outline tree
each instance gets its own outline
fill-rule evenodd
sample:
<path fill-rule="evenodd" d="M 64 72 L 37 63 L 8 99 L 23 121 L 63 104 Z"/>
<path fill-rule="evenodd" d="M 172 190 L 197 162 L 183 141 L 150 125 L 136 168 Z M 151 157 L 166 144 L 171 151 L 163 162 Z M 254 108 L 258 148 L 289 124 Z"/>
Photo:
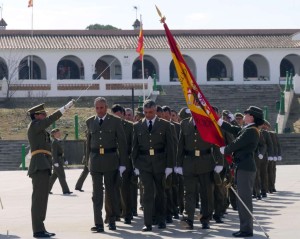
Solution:
<path fill-rule="evenodd" d="M 106 30 L 121 30 L 111 25 L 106 25 L 96 24 L 92 24 L 88 26 L 87 25 L 86 30 L 95 30 L 99 29 Z"/>

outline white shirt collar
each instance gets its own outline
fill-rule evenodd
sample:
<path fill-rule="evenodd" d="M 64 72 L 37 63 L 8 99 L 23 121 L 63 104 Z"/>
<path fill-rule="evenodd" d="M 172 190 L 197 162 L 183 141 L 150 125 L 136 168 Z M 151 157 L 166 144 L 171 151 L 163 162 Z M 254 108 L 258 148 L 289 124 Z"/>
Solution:
<path fill-rule="evenodd" d="M 255 125 L 255 123 L 254 123 L 250 123 L 248 124 L 243 126 L 243 128 L 250 127 L 248 126 Z"/>
<path fill-rule="evenodd" d="M 105 117 L 106 119 L 107 114 L 106 114 L 101 118 L 98 116 L 98 120 L 100 121 L 100 119 L 102 119 L 104 122 Z"/>
<path fill-rule="evenodd" d="M 153 126 L 155 121 L 156 120 L 157 116 L 155 116 L 152 120 L 151 118 L 152 124 Z M 146 119 L 147 125 L 148 127 L 149 125 L 149 121 L 151 120 Z"/>

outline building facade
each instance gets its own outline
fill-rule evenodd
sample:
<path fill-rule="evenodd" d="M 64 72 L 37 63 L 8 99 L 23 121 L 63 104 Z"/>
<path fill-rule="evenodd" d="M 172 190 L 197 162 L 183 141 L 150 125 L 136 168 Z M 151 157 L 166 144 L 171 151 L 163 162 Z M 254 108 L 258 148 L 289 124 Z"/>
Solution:
<path fill-rule="evenodd" d="M 142 74 L 142 65 L 136 50 L 139 32 L 138 30 L 40 30 L 33 31 L 21 30 L 0 30 L 0 82 L 1 90 L 0 97 L 24 97 L 31 96 L 36 97 L 77 96 L 81 95 L 82 90 L 86 90 L 88 95 L 130 95 L 133 87 L 136 91 L 136 95 L 151 94 L 154 79 L 161 85 L 175 85 L 179 84 L 164 30 L 144 30 L 144 78 Z M 287 70 L 294 75 L 300 75 L 300 29 L 275 30 L 176 30 L 172 32 L 190 69 L 199 85 L 262 84 L 281 84 L 285 79 Z"/>

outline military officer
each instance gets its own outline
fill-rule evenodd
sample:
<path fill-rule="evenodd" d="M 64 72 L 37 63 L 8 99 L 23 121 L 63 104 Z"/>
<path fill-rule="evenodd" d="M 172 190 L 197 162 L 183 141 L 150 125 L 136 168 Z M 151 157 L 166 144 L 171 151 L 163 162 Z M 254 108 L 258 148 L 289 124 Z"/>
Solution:
<path fill-rule="evenodd" d="M 94 220 L 95 226 L 91 228 L 91 231 L 98 232 L 104 232 L 102 213 L 103 203 L 103 182 L 104 180 L 106 201 L 110 205 L 106 205 L 107 210 L 106 212 L 109 224 L 109 230 L 116 230 L 116 224 L 115 224 L 117 212 L 116 211 L 116 197 L 115 190 L 117 179 L 125 171 L 126 167 L 125 168 L 126 157 L 128 157 L 127 150 L 126 137 L 123 128 L 121 119 L 107 112 L 108 106 L 106 99 L 102 97 L 99 97 L 94 100 L 94 104 L 96 115 L 89 117 L 86 122 L 87 130 L 87 135 L 86 152 L 89 157 L 89 168 L 93 184 L 93 195 L 92 197 L 94 213 Z"/>
<path fill-rule="evenodd" d="M 165 184 L 164 182 L 171 173 L 174 165 L 174 160 L 173 137 L 169 137 L 172 135 L 171 126 L 169 122 L 156 116 L 156 105 L 154 101 L 150 100 L 146 100 L 143 105 L 145 117 L 134 124 L 133 142 L 132 159 L 136 174 L 139 175 L 144 187 L 144 225 L 142 231 L 152 231 L 152 218 L 154 202 L 154 198 L 156 197 L 155 201 L 157 206 L 156 217 L 158 224 L 158 228 L 161 229 L 166 228 L 165 219 Z"/>
<path fill-rule="evenodd" d="M 131 178 L 133 174 L 133 169 L 131 157 L 132 144 L 133 124 L 130 122 L 124 119 L 125 115 L 125 110 L 121 105 L 115 104 L 117 105 L 113 105 L 111 109 L 112 113 L 121 118 L 122 122 L 122 125 L 126 136 L 127 148 L 127 155 L 125 163 L 126 169 L 123 174 L 122 178 L 122 182 L 119 189 L 121 194 L 121 195 L 122 216 L 124 217 L 124 224 L 131 224 L 132 210 L 131 189 L 132 184 L 131 183 Z"/>
<path fill-rule="evenodd" d="M 73 106 L 75 101 L 73 100 L 64 106 L 48 116 L 44 108 L 44 104 L 37 105 L 28 110 L 28 113 L 32 121 L 28 126 L 27 133 L 28 140 L 31 148 L 31 160 L 28 171 L 28 174 L 32 181 L 33 188 L 32 197 L 31 213 L 32 221 L 33 237 L 37 238 L 41 237 L 45 238 L 55 236 L 55 233 L 50 233 L 46 231 L 44 223 L 46 216 L 47 207 L 49 192 L 49 184 L 52 166 L 51 159 L 51 146 L 50 135 L 46 130 L 50 125 L 61 117 L 65 111 L 69 109 Z"/>
<path fill-rule="evenodd" d="M 253 212 L 252 197 L 253 189 L 256 172 L 256 168 L 254 158 L 254 152 L 257 147 L 259 140 L 259 131 L 258 127 L 264 123 L 263 116 L 263 111 L 258 107 L 254 106 L 250 106 L 245 112 L 244 118 L 245 126 L 241 127 L 233 125 L 220 119 L 218 120 L 218 124 L 225 130 L 230 132 L 237 137 L 234 141 L 225 147 L 221 147 L 220 150 L 222 154 L 234 154 L 234 161 L 236 165 L 236 176 L 238 195 L 250 211 Z M 234 237 L 253 237 L 253 219 L 242 203 L 238 200 L 238 209 L 240 221 L 240 231 L 233 233 Z M 233 116 L 229 115 L 230 119 Z"/>
<path fill-rule="evenodd" d="M 273 145 L 269 130 L 269 125 L 270 125 L 268 121 L 266 119 L 264 123 L 262 126 L 261 130 L 261 134 L 263 135 L 265 143 L 266 143 L 266 151 L 261 162 L 260 174 L 261 178 L 261 196 L 263 197 L 267 197 L 268 187 L 268 165 L 273 159 Z"/>
<path fill-rule="evenodd" d="M 187 216 L 182 219 L 187 224 L 185 228 L 192 231 L 193 227 L 196 199 L 196 184 L 200 184 L 199 190 L 200 192 L 202 216 L 200 220 L 202 224 L 202 229 L 210 229 L 209 222 L 213 212 L 214 189 L 213 172 L 221 173 L 223 166 L 223 158 L 219 151 L 218 147 L 203 140 L 199 133 L 192 117 L 190 117 L 182 121 L 180 125 L 180 134 L 178 146 L 177 171 L 180 174 L 184 175 L 185 199 L 185 208 Z"/>
<path fill-rule="evenodd" d="M 51 193 L 52 195 L 51 190 L 57 178 L 58 178 L 63 192 L 63 194 L 68 195 L 73 193 L 70 191 L 66 181 L 65 171 L 63 166 L 68 164 L 68 161 L 65 161 L 64 154 L 63 143 L 61 139 L 61 134 L 59 128 L 54 128 L 56 129 L 52 129 L 51 134 L 52 139 L 53 139 L 51 147 L 52 157 L 54 169 L 53 167 L 53 173 L 50 178 L 49 191 L 50 195 Z"/>

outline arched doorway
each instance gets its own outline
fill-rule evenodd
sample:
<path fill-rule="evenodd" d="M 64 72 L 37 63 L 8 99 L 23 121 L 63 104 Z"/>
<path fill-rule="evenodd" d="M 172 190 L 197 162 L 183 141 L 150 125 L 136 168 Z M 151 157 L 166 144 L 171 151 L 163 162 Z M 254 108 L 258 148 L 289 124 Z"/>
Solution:
<path fill-rule="evenodd" d="M 207 80 L 210 81 L 232 81 L 233 79 L 233 69 L 231 60 L 226 56 L 224 55 L 215 55 L 208 61 L 207 66 Z"/>
<path fill-rule="evenodd" d="M 115 57 L 111 55 L 105 55 L 98 59 L 95 64 L 95 71 L 93 75 L 93 79 L 98 79 L 102 78 L 106 80 L 111 79 L 122 79 L 122 69 L 120 61 Z"/>
<path fill-rule="evenodd" d="M 58 62 L 57 67 L 57 79 L 84 79 L 84 67 L 82 61 L 78 57 L 71 55 L 67 56 L 65 56 Z"/>
<path fill-rule="evenodd" d="M 196 74 L 196 65 L 194 61 L 190 56 L 184 55 L 183 56 L 183 57 L 186 63 L 189 68 L 195 79 L 197 79 Z M 169 67 L 170 82 L 174 82 L 178 81 L 178 76 L 175 67 L 174 61 L 172 60 Z"/>
<path fill-rule="evenodd" d="M 254 54 L 248 57 L 247 57 L 245 61 L 244 62 L 244 66 L 243 70 L 244 81 L 255 81 L 259 80 L 262 81 L 266 81 L 270 80 L 269 64 L 267 60 L 264 56 L 258 54 Z"/>
<path fill-rule="evenodd" d="M 154 74 L 158 82 L 159 80 L 158 64 L 154 57 L 148 55 L 144 55 L 144 79 L 148 79 L 151 75 L 152 79 L 154 76 Z M 142 64 L 138 57 L 137 57 L 132 66 L 132 78 L 135 79 L 142 79 Z"/>
<path fill-rule="evenodd" d="M 2 80 L 4 78 L 8 79 L 8 75 L 9 71 L 8 73 L 8 68 L 6 63 L 4 59 L 2 58 L 0 58 L 0 80 Z"/>
<path fill-rule="evenodd" d="M 19 67 L 18 65 L 19 78 L 20 80 L 23 79 L 33 79 L 35 80 L 46 79 L 46 67 L 44 61 L 39 57 L 34 55 L 30 55 L 25 57 L 20 61 Z"/>

